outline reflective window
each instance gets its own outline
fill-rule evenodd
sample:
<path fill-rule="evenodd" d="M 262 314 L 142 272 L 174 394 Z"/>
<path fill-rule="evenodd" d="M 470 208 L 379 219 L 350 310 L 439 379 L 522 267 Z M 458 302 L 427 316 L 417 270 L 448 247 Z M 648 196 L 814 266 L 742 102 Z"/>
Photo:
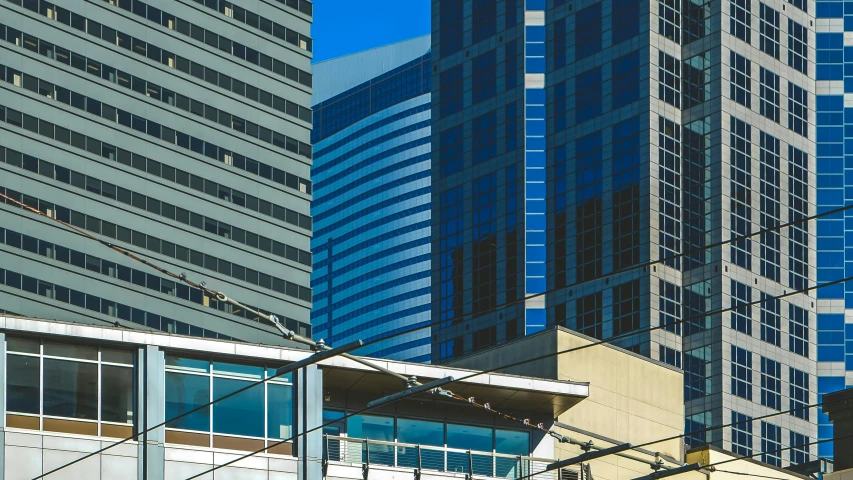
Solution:
<path fill-rule="evenodd" d="M 45 416 L 41 422 L 36 422 L 42 429 L 62 432 L 116 437 L 130 435 L 134 409 L 134 391 L 133 352 L 59 343 L 41 343 L 37 340 L 22 339 L 7 337 L 7 413 L 19 425 L 32 425 L 23 418 Z"/>
<path fill-rule="evenodd" d="M 751 352 L 739 347 L 731 345 L 731 391 L 734 395 L 751 400 L 752 398 L 752 363 Z"/>
<path fill-rule="evenodd" d="M 602 18 L 601 3 L 597 3 L 577 12 L 575 19 L 575 36 L 576 60 L 580 60 L 596 53 L 601 50 L 602 34 Z"/>
<path fill-rule="evenodd" d="M 782 467 L 781 457 L 782 457 L 781 427 L 762 420 L 761 425 L 761 451 L 763 452 L 760 457 L 761 461 L 777 467 Z"/>
<path fill-rule="evenodd" d="M 730 34 L 747 43 L 751 43 L 751 0 L 730 0 Z"/>
<path fill-rule="evenodd" d="M 768 5 L 764 3 L 760 3 L 760 49 L 764 52 L 777 59 L 779 58 L 780 47 L 779 42 L 780 17 L 779 12 Z"/>
<path fill-rule="evenodd" d="M 752 418 L 744 414 L 732 411 L 731 427 L 732 433 L 732 452 L 736 454 L 748 457 L 752 455 L 752 430 Z"/>
<path fill-rule="evenodd" d="M 249 386 L 266 377 L 270 380 L 206 407 L 181 419 L 166 424 L 169 429 L 213 433 L 214 447 L 218 438 L 234 438 L 244 437 L 283 440 L 292 437 L 294 408 L 290 375 L 274 378 L 276 369 L 259 366 L 227 363 L 166 355 L 166 417 L 170 418 L 185 413 Z"/>
<path fill-rule="evenodd" d="M 808 32 L 806 27 L 790 19 L 788 21 L 788 65 L 803 73 L 808 73 Z"/>
<path fill-rule="evenodd" d="M 741 104 L 749 108 L 751 107 L 751 61 L 731 50 L 730 55 L 730 98 L 736 102 Z"/>

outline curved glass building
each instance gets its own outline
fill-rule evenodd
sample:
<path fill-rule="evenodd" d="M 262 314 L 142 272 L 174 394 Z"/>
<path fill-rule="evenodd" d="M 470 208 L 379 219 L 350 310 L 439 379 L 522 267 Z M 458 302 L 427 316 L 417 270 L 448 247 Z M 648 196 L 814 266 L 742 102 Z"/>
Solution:
<path fill-rule="evenodd" d="M 426 325 L 430 320 L 430 166 L 430 37 L 425 36 L 315 64 L 314 121 L 313 138 L 315 149 L 312 177 L 315 197 L 312 204 L 314 269 L 312 276 L 314 307 L 311 315 L 315 338 L 337 345 L 358 339 L 369 341 Z M 362 348 L 359 354 L 409 361 L 430 361 L 430 330 L 425 328 Z"/>

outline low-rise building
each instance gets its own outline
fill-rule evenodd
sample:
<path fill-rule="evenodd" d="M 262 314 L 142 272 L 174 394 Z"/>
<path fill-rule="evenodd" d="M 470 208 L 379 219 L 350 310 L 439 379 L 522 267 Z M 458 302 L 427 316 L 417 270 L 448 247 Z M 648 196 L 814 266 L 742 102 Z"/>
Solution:
<path fill-rule="evenodd" d="M 436 366 L 376 359 L 368 360 L 393 372 L 425 382 L 450 376 L 461 380 L 445 386 L 464 400 L 422 393 L 375 409 L 367 409 L 368 402 L 405 389 L 402 380 L 345 357 L 334 357 L 272 380 L 276 368 L 312 355 L 308 350 L 8 316 L 0 316 L 0 399 L 2 426 L 0 480 L 31 479 L 124 439 L 121 444 L 54 472 L 46 479 L 158 479 L 220 478 L 296 480 L 405 479 L 515 479 L 537 474 L 530 478 L 557 480 L 588 478 L 607 480 L 635 478 L 648 474 L 658 458 L 666 469 L 682 465 L 684 443 L 678 438 L 540 474 L 550 463 L 582 453 L 581 443 L 590 451 L 627 442 L 637 445 L 678 435 L 683 424 L 682 375 L 673 368 L 615 347 L 601 346 L 524 365 L 543 379 L 521 375 L 518 371 L 474 374 L 519 358 L 526 349 L 539 354 L 589 343 L 587 338 L 562 330 L 542 333 L 467 360 L 471 365 Z M 264 379 L 269 380 L 205 408 L 208 403 Z M 205 472 L 260 449 L 266 450 L 213 472 Z M 706 479 L 705 472 L 687 472 L 679 480 Z"/>

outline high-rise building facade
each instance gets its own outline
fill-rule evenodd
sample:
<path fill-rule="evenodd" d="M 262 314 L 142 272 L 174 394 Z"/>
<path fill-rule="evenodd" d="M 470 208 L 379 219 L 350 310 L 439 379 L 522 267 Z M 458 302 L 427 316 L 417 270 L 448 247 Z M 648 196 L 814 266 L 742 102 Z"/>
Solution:
<path fill-rule="evenodd" d="M 277 315 L 287 327 L 310 336 L 311 216 L 311 41 L 312 3 L 306 0 L 226 2 L 114 0 L 90 2 L 15 0 L 0 4 L 0 192 L 131 251 L 254 308 Z M 0 309 L 29 316 L 166 331 L 181 334 L 264 343 L 282 343 L 280 332 L 245 310 L 213 299 L 95 242 L 6 202 L 0 209 Z"/>
<path fill-rule="evenodd" d="M 816 413 L 804 411 L 752 423 L 751 418 L 814 402 L 817 382 L 815 355 L 816 294 L 796 293 L 816 283 L 814 225 L 801 223 L 710 249 L 710 245 L 815 214 L 815 55 L 814 12 L 801 1 L 701 1 L 433 0 L 433 319 L 433 361 L 447 361 L 553 325 L 563 325 L 600 340 L 620 336 L 617 345 L 685 369 L 686 432 L 737 421 L 739 426 L 689 436 L 691 446 L 708 442 L 745 455 L 803 443 L 817 436 Z M 761 457 L 773 465 L 799 463 L 815 452 L 806 448 Z M 630 334 L 653 326 L 661 329 Z"/>
<path fill-rule="evenodd" d="M 430 37 L 425 36 L 314 64 L 316 80 L 313 103 L 315 124 L 312 136 L 315 147 L 315 162 L 311 172 L 315 190 L 312 211 L 315 227 L 312 249 L 314 256 L 312 323 L 315 337 L 336 345 L 360 339 L 370 341 L 393 335 L 399 335 L 385 342 L 374 343 L 360 350 L 360 354 L 402 360 L 425 362 L 430 360 L 430 328 L 419 328 L 430 324 L 430 79 Z"/>
<path fill-rule="evenodd" d="M 853 95 L 853 70 L 853 47 L 847 45 L 851 41 L 845 40 L 846 32 L 853 32 L 853 25 L 845 23 L 851 14 L 848 2 L 818 1 L 815 6 L 816 30 L 817 143 L 817 213 L 829 212 L 853 203 L 853 192 L 849 187 L 853 186 L 853 146 L 848 151 L 849 126 L 853 121 Z M 818 290 L 818 335 L 817 339 L 818 381 L 818 397 L 821 402 L 824 395 L 853 385 L 853 349 L 846 346 L 848 340 L 853 340 L 853 286 L 849 282 Z M 846 211 L 817 219 L 817 273 L 819 281 L 835 281 L 850 276 L 853 254 L 853 212 Z M 821 408 L 818 417 L 819 440 L 832 439 L 833 426 Z M 818 444 L 817 450 L 821 456 L 833 458 L 833 442 Z"/>

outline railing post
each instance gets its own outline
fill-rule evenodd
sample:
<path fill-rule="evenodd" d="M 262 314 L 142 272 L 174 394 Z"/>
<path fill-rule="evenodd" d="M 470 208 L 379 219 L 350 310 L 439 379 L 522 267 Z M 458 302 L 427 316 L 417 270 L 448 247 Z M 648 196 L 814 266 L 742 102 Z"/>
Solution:
<path fill-rule="evenodd" d="M 370 457 L 368 440 L 364 438 L 363 442 L 364 450 L 364 461 L 362 470 L 363 474 L 363 480 L 367 480 L 368 478 L 370 466 Z"/>
<path fill-rule="evenodd" d="M 469 450 L 467 451 L 468 455 L 468 474 L 467 478 L 472 479 L 473 479 L 473 459 L 472 452 L 473 451 Z"/>
<path fill-rule="evenodd" d="M 327 476 L 329 460 L 329 448 L 328 441 L 329 443 L 329 438 L 328 434 L 323 434 L 323 451 L 322 470 L 324 479 Z"/>
<path fill-rule="evenodd" d="M 414 478 L 414 480 L 421 480 L 422 463 L 421 454 L 421 449 L 420 444 L 416 444 L 416 468 Z"/>

